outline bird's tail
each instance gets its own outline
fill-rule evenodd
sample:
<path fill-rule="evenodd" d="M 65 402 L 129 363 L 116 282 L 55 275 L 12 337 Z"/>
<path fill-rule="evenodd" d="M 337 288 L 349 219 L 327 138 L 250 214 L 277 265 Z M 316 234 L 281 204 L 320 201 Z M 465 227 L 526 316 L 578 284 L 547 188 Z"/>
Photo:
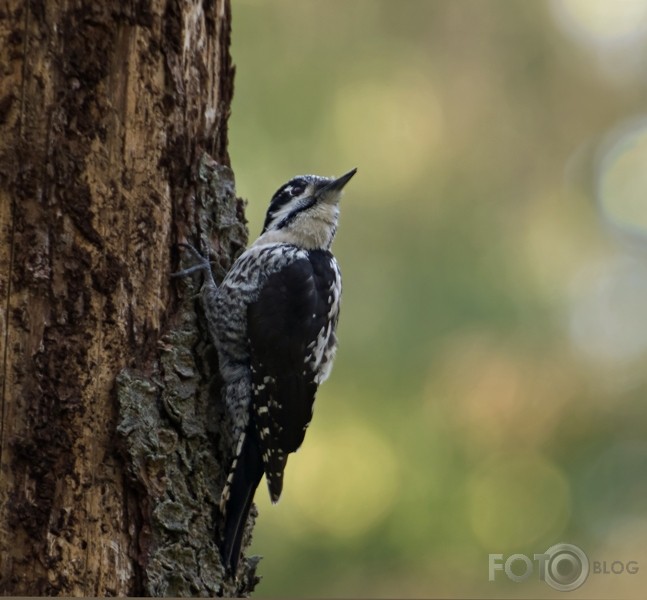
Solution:
<path fill-rule="evenodd" d="M 225 566 L 235 578 L 239 559 L 243 535 L 248 516 L 252 503 L 255 491 L 258 486 L 264 471 L 260 450 L 256 441 L 253 431 L 249 430 L 241 436 L 234 461 L 224 489 L 221 501 L 221 510 L 225 516 L 224 534 L 221 549 L 221 555 Z"/>

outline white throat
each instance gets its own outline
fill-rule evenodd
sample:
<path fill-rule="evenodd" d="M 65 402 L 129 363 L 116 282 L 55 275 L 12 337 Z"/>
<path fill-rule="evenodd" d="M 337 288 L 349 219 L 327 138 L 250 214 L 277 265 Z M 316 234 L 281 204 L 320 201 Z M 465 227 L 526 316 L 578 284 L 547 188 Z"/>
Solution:
<path fill-rule="evenodd" d="M 338 203 L 331 204 L 322 202 L 298 215 L 287 225 L 280 229 L 272 229 L 264 233 L 254 242 L 253 246 L 257 246 L 272 243 L 288 243 L 307 250 L 322 249 L 330 249 L 336 230 L 339 213 Z"/>

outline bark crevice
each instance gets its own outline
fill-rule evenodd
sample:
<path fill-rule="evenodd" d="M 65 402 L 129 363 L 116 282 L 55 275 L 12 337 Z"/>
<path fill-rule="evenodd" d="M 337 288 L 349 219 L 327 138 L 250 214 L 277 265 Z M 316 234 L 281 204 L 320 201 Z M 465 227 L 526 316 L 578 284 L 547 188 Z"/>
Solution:
<path fill-rule="evenodd" d="M 125 595 L 141 594 L 206 595 L 247 593 L 254 585 L 223 581 L 215 544 L 219 515 L 213 509 L 228 456 L 220 440 L 219 387 L 213 351 L 204 337 L 192 295 L 198 278 L 172 283 L 169 276 L 180 260 L 176 242 L 185 239 L 211 249 L 224 270 L 247 243 L 241 203 L 236 197 L 227 152 L 227 120 L 233 87 L 230 54 L 230 8 L 228 2 L 143 0 L 119 6 L 109 3 L 7 0 L 0 11 L 0 342 L 2 408 L 0 431 L 0 593 L 15 595 Z M 255 580 L 251 569 L 240 581 Z"/>

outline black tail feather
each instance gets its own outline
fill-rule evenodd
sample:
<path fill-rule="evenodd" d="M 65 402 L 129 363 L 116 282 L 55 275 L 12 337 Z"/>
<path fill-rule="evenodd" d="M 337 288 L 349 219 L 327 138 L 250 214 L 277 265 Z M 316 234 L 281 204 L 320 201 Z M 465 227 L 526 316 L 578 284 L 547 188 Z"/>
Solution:
<path fill-rule="evenodd" d="M 229 491 L 229 497 L 226 504 L 225 517 L 224 535 L 221 551 L 223 562 L 233 576 L 236 574 L 240 553 L 243 535 L 256 488 L 258 487 L 264 471 L 262 459 L 255 437 L 255 432 L 248 430 L 240 455 L 237 459 L 235 469 Z"/>

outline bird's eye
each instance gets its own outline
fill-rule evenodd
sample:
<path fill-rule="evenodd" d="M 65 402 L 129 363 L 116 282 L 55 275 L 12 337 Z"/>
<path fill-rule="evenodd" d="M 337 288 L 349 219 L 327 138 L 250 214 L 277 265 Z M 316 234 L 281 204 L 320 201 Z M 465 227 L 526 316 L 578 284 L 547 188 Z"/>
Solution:
<path fill-rule="evenodd" d="M 300 195 L 304 192 L 305 186 L 302 184 L 296 184 L 294 185 L 293 185 L 290 191 L 290 196 L 295 197 Z"/>

